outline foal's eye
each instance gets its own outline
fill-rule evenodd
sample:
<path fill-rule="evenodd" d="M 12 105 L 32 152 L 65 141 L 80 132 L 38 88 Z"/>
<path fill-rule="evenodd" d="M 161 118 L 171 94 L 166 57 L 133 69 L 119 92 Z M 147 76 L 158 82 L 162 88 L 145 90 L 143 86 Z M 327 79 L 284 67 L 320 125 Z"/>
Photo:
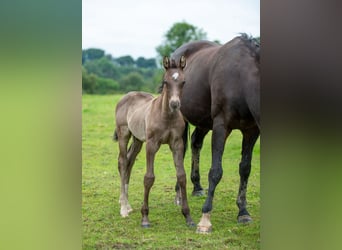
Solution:
<path fill-rule="evenodd" d="M 185 81 L 183 81 L 182 84 L 183 85 L 187 82 Z"/>

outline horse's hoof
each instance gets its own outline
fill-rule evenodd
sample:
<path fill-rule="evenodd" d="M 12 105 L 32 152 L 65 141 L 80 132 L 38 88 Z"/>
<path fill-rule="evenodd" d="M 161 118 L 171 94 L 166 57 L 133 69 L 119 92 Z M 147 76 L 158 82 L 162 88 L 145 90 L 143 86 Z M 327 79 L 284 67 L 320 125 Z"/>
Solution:
<path fill-rule="evenodd" d="M 148 219 L 146 218 L 144 218 L 143 220 L 142 218 L 141 225 L 143 228 L 149 228 L 150 227 L 150 223 Z"/>
<path fill-rule="evenodd" d="M 144 228 L 150 228 L 150 224 L 144 224 L 144 223 L 140 225 Z"/>
<path fill-rule="evenodd" d="M 192 196 L 204 196 L 205 194 L 204 190 L 203 189 L 201 190 L 197 190 L 192 192 Z"/>
<path fill-rule="evenodd" d="M 251 223 L 253 221 L 251 217 L 249 216 L 251 215 L 240 215 L 242 216 L 238 216 L 238 223 L 246 224 L 247 223 Z"/>
<path fill-rule="evenodd" d="M 202 226 L 197 226 L 197 228 L 196 233 L 203 234 L 210 234 L 212 231 L 212 226 L 208 227 Z"/>

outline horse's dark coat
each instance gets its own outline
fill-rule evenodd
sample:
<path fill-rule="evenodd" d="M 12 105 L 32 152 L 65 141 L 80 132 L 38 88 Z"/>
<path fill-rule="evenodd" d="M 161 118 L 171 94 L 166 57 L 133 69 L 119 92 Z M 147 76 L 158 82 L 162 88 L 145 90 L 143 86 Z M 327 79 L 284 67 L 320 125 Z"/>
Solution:
<path fill-rule="evenodd" d="M 222 157 L 226 139 L 233 129 L 238 129 L 243 133 L 242 154 L 239 171 L 240 177 L 240 186 L 237 199 L 237 204 L 239 208 L 238 220 L 243 222 L 252 220 L 246 208 L 246 194 L 248 178 L 250 173 L 252 152 L 255 143 L 259 135 L 260 125 L 260 47 L 257 41 L 244 33 L 223 45 L 205 41 L 190 42 L 180 47 L 171 56 L 177 61 L 181 56 L 185 55 L 187 63 L 184 73 L 187 80 L 183 90 L 181 101 L 181 111 L 187 121 L 196 126 L 191 138 L 192 150 L 192 169 L 191 178 L 194 185 L 194 194 L 203 190 L 200 184 L 199 167 L 199 156 L 204 137 L 212 129 L 212 164 L 208 175 L 209 183 L 208 196 L 202 209 L 203 215 L 198 230 L 203 231 L 203 217 L 212 210 L 212 201 L 216 187 L 222 176 Z M 208 227 L 205 231 L 211 231 Z"/>

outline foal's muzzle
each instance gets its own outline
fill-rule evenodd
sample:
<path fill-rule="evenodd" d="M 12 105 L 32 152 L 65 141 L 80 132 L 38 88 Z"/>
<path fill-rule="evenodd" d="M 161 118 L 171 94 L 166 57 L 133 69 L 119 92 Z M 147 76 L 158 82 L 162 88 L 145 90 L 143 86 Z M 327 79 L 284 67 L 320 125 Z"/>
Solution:
<path fill-rule="evenodd" d="M 178 99 L 174 98 L 176 99 L 171 99 L 169 103 L 169 108 L 170 106 L 171 111 L 175 111 L 180 109 L 180 100 L 177 98 Z"/>

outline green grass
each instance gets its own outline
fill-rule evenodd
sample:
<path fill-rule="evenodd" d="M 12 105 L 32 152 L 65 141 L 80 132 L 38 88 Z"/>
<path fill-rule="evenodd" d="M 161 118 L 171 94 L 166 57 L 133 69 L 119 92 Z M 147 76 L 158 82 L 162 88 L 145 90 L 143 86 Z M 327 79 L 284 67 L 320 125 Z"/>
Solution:
<path fill-rule="evenodd" d="M 163 145 L 157 153 L 155 161 L 155 172 L 156 180 L 151 190 L 149 202 L 150 208 L 149 218 L 152 226 L 146 230 L 140 226 L 141 218 L 140 210 L 143 199 L 143 177 L 145 173 L 145 145 L 138 156 L 132 171 L 129 192 L 129 200 L 134 210 L 127 218 L 121 218 L 119 201 L 120 189 L 120 181 L 117 166 L 118 146 L 117 142 L 112 141 L 114 126 L 114 108 L 121 95 L 107 96 L 96 96 L 84 95 L 82 101 L 82 209 L 83 231 L 83 249 L 194 249 L 198 248 L 211 249 L 260 249 L 260 145 L 258 140 L 254 149 L 252 165 L 252 171 L 250 176 L 247 197 L 249 211 L 254 221 L 247 225 L 238 224 L 236 219 L 238 210 L 235 204 L 239 182 L 238 165 L 240 161 L 241 143 L 241 133 L 234 130 L 227 141 L 223 159 L 223 176 L 216 189 L 211 220 L 213 227 L 212 233 L 208 235 L 195 234 L 196 228 L 187 227 L 180 208 L 174 204 L 176 175 L 171 153 L 167 145 Z M 201 217 L 201 209 L 206 197 L 191 197 L 192 185 L 190 178 L 191 158 L 189 149 L 184 162 L 187 175 L 187 188 L 189 205 L 193 220 L 197 224 Z M 211 162 L 211 155 L 210 144 L 211 132 L 205 139 L 201 155 L 201 180 L 203 187 L 208 188 L 207 177 Z"/>

